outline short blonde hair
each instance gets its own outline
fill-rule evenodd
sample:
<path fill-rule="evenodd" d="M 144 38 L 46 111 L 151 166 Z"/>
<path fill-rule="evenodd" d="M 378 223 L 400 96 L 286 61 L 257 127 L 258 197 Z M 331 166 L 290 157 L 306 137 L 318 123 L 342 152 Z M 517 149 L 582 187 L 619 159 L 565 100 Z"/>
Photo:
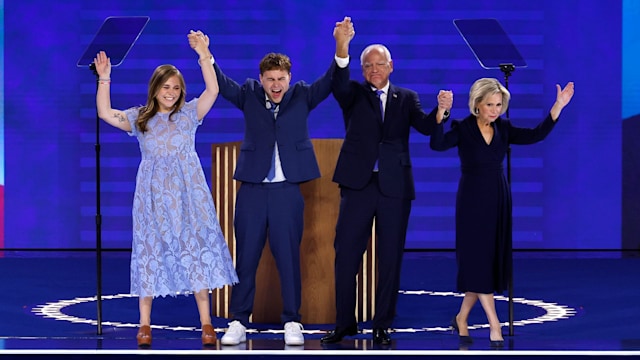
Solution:
<path fill-rule="evenodd" d="M 510 92 L 495 78 L 482 78 L 475 81 L 471 87 L 469 95 L 469 104 L 468 102 L 469 109 L 472 115 L 477 115 L 476 111 L 478 103 L 482 102 L 486 96 L 500 93 L 502 96 L 502 111 L 500 115 L 504 114 L 508 108 L 510 97 Z"/>

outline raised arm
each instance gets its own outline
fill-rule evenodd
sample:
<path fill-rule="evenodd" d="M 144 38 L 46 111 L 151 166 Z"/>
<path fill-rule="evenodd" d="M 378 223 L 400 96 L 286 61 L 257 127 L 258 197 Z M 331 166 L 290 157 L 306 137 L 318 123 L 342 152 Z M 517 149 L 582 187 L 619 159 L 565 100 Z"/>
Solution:
<path fill-rule="evenodd" d="M 336 43 L 336 56 L 337 70 L 332 77 L 332 90 L 334 97 L 343 108 L 348 107 L 348 104 L 353 100 L 349 87 L 349 81 L 350 77 L 349 64 L 350 60 L 349 55 L 349 45 L 355 34 L 354 27 L 350 17 L 346 17 L 341 21 L 336 23 L 333 33 Z"/>
<path fill-rule="evenodd" d="M 200 65 L 205 84 L 205 88 L 198 100 L 197 105 L 197 116 L 199 120 L 203 119 L 212 107 L 219 93 L 219 88 L 215 72 L 211 62 L 212 55 L 209 49 L 209 37 L 200 31 L 192 31 L 188 35 L 189 43 L 192 49 L 194 49 L 199 56 L 198 62 Z"/>
<path fill-rule="evenodd" d="M 450 115 L 450 111 L 452 107 L 453 99 L 453 95 L 452 91 L 448 90 L 440 90 L 437 97 L 438 107 L 436 118 L 438 124 L 445 120 Z"/>
<path fill-rule="evenodd" d="M 342 22 L 337 22 L 332 33 L 336 41 L 336 53 L 329 69 L 319 78 L 313 82 L 309 88 L 307 99 L 309 105 L 311 109 L 315 108 L 318 104 L 329 96 L 335 86 L 336 81 L 341 78 L 338 74 L 345 71 L 348 66 L 349 59 L 348 50 L 349 43 L 355 33 L 353 26 L 349 17 L 345 17 Z"/>
<path fill-rule="evenodd" d="M 348 60 L 349 54 L 349 45 L 355 34 L 354 27 L 350 17 L 346 17 L 340 22 L 336 22 L 333 34 L 336 41 L 336 56 L 339 58 Z"/>
<path fill-rule="evenodd" d="M 123 111 L 114 109 L 111 108 L 110 89 L 110 85 L 111 81 L 110 77 L 111 71 L 111 67 L 110 60 L 104 51 L 100 51 L 94 59 L 94 63 L 98 77 L 98 87 L 96 95 L 96 102 L 98 117 L 102 119 L 106 122 L 115 127 L 127 131 L 131 131 L 131 126 Z"/>
<path fill-rule="evenodd" d="M 521 128 L 513 126 L 510 122 L 509 137 L 509 142 L 513 144 L 532 144 L 543 140 L 550 133 L 559 117 L 562 110 L 571 100 L 574 94 L 574 82 L 568 82 L 563 89 L 559 84 L 556 84 L 557 94 L 556 99 L 547 117 L 534 128 Z"/>
<path fill-rule="evenodd" d="M 574 92 L 574 82 L 568 82 L 562 90 L 560 84 L 556 84 L 557 93 L 557 97 L 555 102 L 550 111 L 550 114 L 553 121 L 555 121 L 558 119 L 563 108 L 569 103 L 573 96 Z"/>

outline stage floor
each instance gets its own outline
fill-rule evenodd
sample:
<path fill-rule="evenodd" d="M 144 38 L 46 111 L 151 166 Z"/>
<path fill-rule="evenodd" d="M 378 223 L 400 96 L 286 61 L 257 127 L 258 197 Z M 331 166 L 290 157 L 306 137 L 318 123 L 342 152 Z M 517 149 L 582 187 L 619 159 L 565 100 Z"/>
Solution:
<path fill-rule="evenodd" d="M 462 294 L 455 293 L 455 260 L 452 252 L 406 252 L 404 261 L 397 315 L 391 334 L 393 340 L 390 346 L 372 345 L 370 322 L 360 323 L 360 334 L 335 345 L 322 345 L 319 340 L 334 324 L 305 324 L 305 345 L 288 347 L 284 345 L 282 327 L 278 324 L 256 324 L 249 329 L 248 342 L 236 347 L 217 346 L 202 349 L 198 317 L 193 297 L 161 298 L 155 300 L 152 313 L 153 345 L 151 349 L 137 349 L 135 338 L 138 318 L 137 298 L 129 297 L 129 253 L 103 252 L 101 335 L 97 326 L 97 275 L 95 253 L 65 252 L 0 252 L 0 291 L 0 356 L 15 355 L 76 357 L 99 354 L 123 356 L 134 355 L 214 355 L 234 358 L 258 355 L 263 357 L 298 356 L 404 355 L 411 356 L 435 355 L 453 357 L 473 354 L 527 356 L 640 356 L 640 252 L 515 252 L 514 257 L 513 334 L 509 330 L 508 294 L 497 297 L 497 309 L 504 326 L 505 348 L 497 350 L 490 347 L 486 319 L 480 305 L 476 305 L 469 322 L 474 344 L 462 347 L 448 326 L 459 306 Z M 228 319 L 214 318 L 213 324 L 220 337 L 227 325 Z"/>

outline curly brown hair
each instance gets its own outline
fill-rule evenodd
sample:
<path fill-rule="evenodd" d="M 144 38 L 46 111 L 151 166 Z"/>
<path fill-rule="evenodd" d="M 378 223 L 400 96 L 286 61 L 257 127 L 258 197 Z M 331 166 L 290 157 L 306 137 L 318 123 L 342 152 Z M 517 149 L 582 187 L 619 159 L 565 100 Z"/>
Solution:
<path fill-rule="evenodd" d="M 275 70 L 283 70 L 290 74 L 291 70 L 291 63 L 290 58 L 286 55 L 279 53 L 267 53 L 260 62 L 259 66 L 260 74 L 264 74 L 266 71 Z"/>

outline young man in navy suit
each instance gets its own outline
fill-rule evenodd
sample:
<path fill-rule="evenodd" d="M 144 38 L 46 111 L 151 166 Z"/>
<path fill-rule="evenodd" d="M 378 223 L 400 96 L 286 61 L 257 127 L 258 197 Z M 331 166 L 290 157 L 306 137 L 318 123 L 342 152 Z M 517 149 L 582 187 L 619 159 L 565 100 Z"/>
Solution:
<path fill-rule="evenodd" d="M 376 219 L 377 253 L 385 255 L 378 257 L 378 278 L 373 323 L 373 343 L 387 345 L 391 340 L 388 330 L 394 318 L 399 286 L 401 265 L 411 204 L 415 196 L 414 183 L 409 152 L 409 136 L 411 126 L 424 135 L 430 135 L 438 120 L 448 117 L 448 112 L 452 105 L 453 95 L 450 91 L 441 91 L 438 95 L 438 106 L 427 115 L 422 109 L 417 93 L 411 90 L 393 85 L 389 80 L 394 65 L 389 51 L 384 45 L 374 44 L 365 48 L 361 55 L 361 66 L 365 82 L 349 81 L 348 60 L 338 62 L 339 67 L 334 79 L 333 93 L 343 112 L 346 133 L 337 164 L 333 180 L 339 184 L 341 191 L 341 201 L 335 239 L 336 329 L 322 338 L 321 343 L 335 343 L 341 341 L 344 336 L 355 335 L 358 331 L 355 314 L 356 296 L 356 276 L 369 239 L 374 218 Z"/>
<path fill-rule="evenodd" d="M 233 317 L 228 329 L 220 341 L 224 345 L 236 345 L 246 340 L 246 332 L 254 301 L 256 272 L 267 236 L 279 273 L 283 304 L 281 319 L 285 331 L 284 338 L 286 345 L 303 345 L 304 340 L 299 309 L 301 304 L 300 246 L 303 230 L 304 201 L 299 184 L 321 177 L 307 125 L 309 112 L 331 94 L 331 82 L 337 68 L 335 58 L 326 73 L 310 85 L 302 81 L 290 85 L 291 75 L 291 63 L 287 55 L 271 53 L 265 56 L 260 63 L 260 80 L 248 79 L 241 85 L 225 75 L 216 62 L 212 60 L 218 80 L 221 96 L 244 112 L 245 132 L 234 176 L 241 184 L 237 194 L 234 224 L 237 247 L 236 271 L 240 282 L 232 289 L 230 308 Z M 342 22 L 337 23 L 334 32 L 336 43 L 336 58 L 338 50 L 348 48 L 345 43 L 353 29 L 347 17 Z"/>

